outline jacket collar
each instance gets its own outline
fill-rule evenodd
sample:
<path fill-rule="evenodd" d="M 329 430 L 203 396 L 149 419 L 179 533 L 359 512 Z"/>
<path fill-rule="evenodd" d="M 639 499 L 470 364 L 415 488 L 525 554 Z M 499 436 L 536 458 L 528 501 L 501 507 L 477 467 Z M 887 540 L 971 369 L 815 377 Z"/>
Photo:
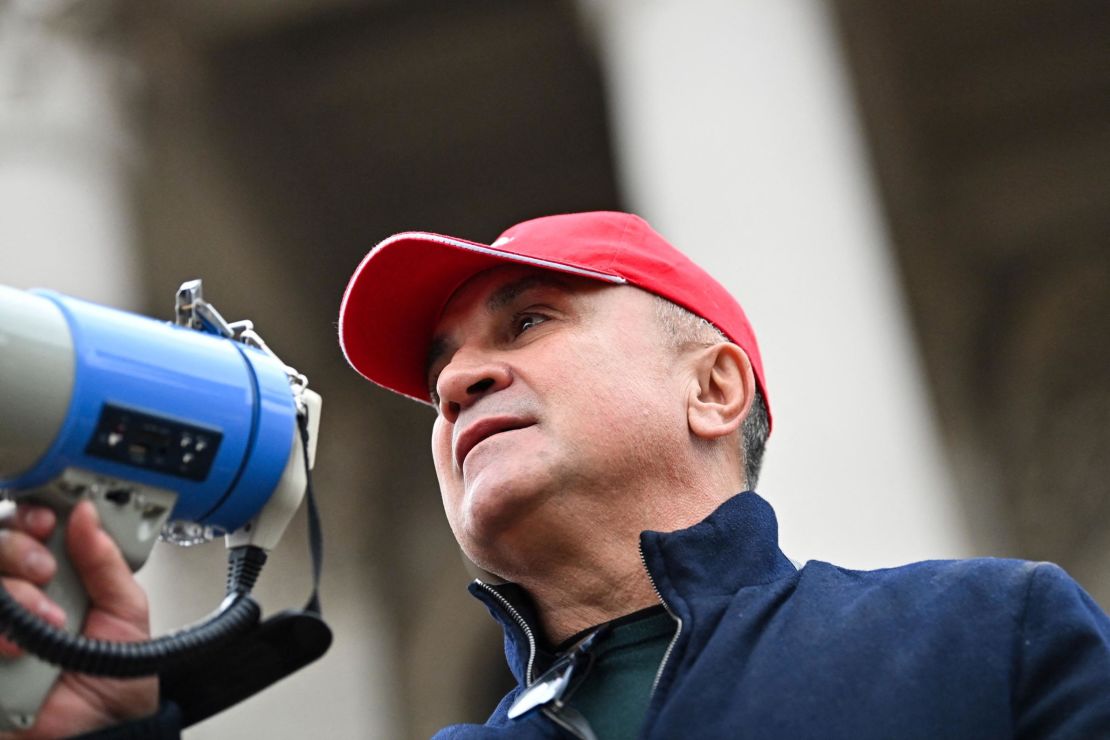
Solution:
<path fill-rule="evenodd" d="M 796 573 L 796 568 L 779 549 L 777 519 L 770 504 L 753 492 L 745 492 L 730 498 L 704 520 L 689 528 L 666 533 L 650 531 L 641 532 L 641 550 L 646 568 L 663 600 L 683 618 L 688 616 L 687 604 L 691 599 L 731 594 L 744 587 L 765 584 Z M 526 591 L 515 584 L 492 585 L 475 580 L 469 591 L 485 604 L 504 630 L 506 658 L 515 677 L 523 685 L 531 681 L 526 675 L 530 663 L 544 662 L 534 605 Z"/>
<path fill-rule="evenodd" d="M 645 563 L 661 596 L 668 602 L 720 595 L 731 595 L 743 587 L 761 585 L 795 573 L 797 569 L 778 547 L 778 527 L 776 515 L 769 503 L 753 492 L 745 492 L 730 498 L 704 520 L 689 528 L 667 533 L 649 531 L 641 533 L 641 547 Z"/>

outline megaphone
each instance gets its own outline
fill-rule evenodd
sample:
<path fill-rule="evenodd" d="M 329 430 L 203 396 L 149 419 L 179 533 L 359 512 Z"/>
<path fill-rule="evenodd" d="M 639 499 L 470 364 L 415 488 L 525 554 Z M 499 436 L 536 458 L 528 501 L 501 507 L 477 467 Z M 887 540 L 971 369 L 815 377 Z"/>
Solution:
<path fill-rule="evenodd" d="M 248 321 L 229 323 L 204 298 L 200 280 L 184 283 L 177 293 L 174 323 L 163 322 L 44 290 L 22 291 L 0 285 L 0 491 L 7 500 L 50 506 L 60 521 L 48 543 L 59 569 L 45 591 L 67 614 L 66 630 L 57 630 L 19 607 L 4 591 L 0 596 L 0 629 L 30 654 L 0 661 L 0 729 L 29 728 L 61 668 L 114 676 L 152 675 L 174 661 L 232 637 L 258 622 L 260 610 L 249 594 L 266 555 L 277 543 L 302 500 L 315 452 L 321 401 L 302 375 L 278 359 Z M 66 515 L 81 498 L 92 499 L 106 531 L 115 539 L 133 571 L 141 567 L 158 539 L 185 546 L 224 536 L 231 552 L 228 597 L 211 619 L 193 628 L 145 643 L 100 643 L 77 636 L 88 608 L 88 597 L 67 558 L 64 537 Z"/>

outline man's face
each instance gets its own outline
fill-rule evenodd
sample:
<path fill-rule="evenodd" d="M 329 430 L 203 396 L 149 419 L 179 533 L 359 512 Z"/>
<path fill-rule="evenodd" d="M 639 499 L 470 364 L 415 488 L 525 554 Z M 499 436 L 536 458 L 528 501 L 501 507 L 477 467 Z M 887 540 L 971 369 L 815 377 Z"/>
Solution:
<path fill-rule="evenodd" d="M 429 384 L 439 412 L 432 438 L 433 454 L 445 509 L 454 534 L 467 555 L 479 565 L 497 571 L 529 543 L 546 542 L 547 547 L 612 529 L 633 512 L 639 482 L 668 477 L 662 472 L 677 445 L 687 443 L 682 373 L 675 371 L 675 355 L 662 340 L 651 296 L 636 289 L 516 266 L 491 269 L 469 280 L 451 298 L 438 322 L 429 356 Z"/>

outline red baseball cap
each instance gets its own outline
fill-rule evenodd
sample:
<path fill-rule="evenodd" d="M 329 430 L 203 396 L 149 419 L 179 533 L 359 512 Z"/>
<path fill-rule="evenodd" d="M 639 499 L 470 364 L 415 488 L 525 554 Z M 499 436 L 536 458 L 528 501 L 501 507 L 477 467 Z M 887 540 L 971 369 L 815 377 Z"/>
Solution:
<path fill-rule="evenodd" d="M 766 402 L 767 392 L 759 349 L 752 329 L 740 305 L 725 288 L 635 215 L 615 212 L 589 212 L 536 218 L 511 227 L 490 245 L 427 232 L 404 232 L 387 238 L 372 249 L 357 268 L 346 289 L 340 309 L 339 338 L 345 356 L 355 370 L 378 385 L 431 405 L 425 374 L 426 357 L 436 322 L 449 299 L 464 282 L 484 270 L 507 264 L 522 264 L 617 284 L 632 285 L 672 301 L 710 322 L 746 352 Z"/>

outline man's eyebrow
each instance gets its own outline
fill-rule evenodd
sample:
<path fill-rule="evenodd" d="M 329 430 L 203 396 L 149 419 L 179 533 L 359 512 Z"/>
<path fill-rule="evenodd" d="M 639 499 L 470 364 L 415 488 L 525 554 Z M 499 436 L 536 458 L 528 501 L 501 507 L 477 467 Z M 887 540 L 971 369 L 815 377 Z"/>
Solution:
<path fill-rule="evenodd" d="M 523 293 L 536 287 L 552 287 L 565 291 L 571 290 L 567 282 L 554 275 L 545 274 L 529 275 L 501 286 L 488 296 L 485 304 L 488 311 L 496 312 L 508 305 Z M 450 344 L 444 336 L 435 336 L 430 343 L 425 362 L 424 375 L 430 381 L 430 372 L 437 362 L 450 349 Z"/>
<path fill-rule="evenodd" d="M 492 312 L 501 310 L 523 293 L 538 286 L 547 287 L 554 287 L 564 291 L 571 290 L 565 281 L 553 275 L 547 274 L 536 274 L 527 276 L 502 286 L 492 293 L 486 300 L 486 309 Z"/>

